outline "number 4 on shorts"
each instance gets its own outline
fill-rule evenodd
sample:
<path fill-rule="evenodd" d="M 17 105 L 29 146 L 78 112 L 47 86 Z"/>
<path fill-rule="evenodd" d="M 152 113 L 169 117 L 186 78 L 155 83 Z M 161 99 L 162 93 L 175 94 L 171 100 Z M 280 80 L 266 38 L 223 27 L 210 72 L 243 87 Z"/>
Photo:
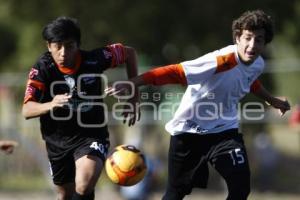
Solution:
<path fill-rule="evenodd" d="M 98 142 L 93 142 L 90 146 L 90 148 L 92 148 L 101 152 L 102 153 L 104 153 L 104 146 L 101 144 L 96 143 Z"/>

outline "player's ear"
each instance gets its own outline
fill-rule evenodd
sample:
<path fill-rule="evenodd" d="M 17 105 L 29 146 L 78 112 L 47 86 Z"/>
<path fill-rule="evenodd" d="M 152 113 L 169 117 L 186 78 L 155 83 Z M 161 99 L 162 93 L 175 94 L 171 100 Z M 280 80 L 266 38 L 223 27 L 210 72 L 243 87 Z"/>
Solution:
<path fill-rule="evenodd" d="M 46 44 L 49 52 L 51 52 L 51 45 L 47 40 Z"/>
<path fill-rule="evenodd" d="M 240 41 L 240 36 L 236 36 L 235 38 L 235 42 L 237 45 Z"/>

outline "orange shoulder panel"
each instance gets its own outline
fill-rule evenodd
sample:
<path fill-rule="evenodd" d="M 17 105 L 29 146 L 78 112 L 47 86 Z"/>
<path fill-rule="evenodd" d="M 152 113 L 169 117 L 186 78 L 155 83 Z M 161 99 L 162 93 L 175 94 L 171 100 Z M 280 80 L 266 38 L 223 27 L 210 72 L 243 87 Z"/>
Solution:
<path fill-rule="evenodd" d="M 229 70 L 233 68 L 238 64 L 234 53 L 230 53 L 230 54 L 219 56 L 217 56 L 217 68 L 215 72 L 215 74 Z"/>

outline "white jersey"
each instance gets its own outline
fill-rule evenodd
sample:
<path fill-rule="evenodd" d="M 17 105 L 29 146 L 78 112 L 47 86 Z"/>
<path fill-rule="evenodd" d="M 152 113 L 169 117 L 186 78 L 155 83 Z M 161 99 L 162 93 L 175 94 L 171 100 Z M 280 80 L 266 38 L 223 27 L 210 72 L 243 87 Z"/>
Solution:
<path fill-rule="evenodd" d="M 183 62 L 181 64 L 185 74 L 188 86 L 183 96 L 180 104 L 172 120 L 167 123 L 165 127 L 168 132 L 172 135 L 184 133 L 206 134 L 217 133 L 233 128 L 238 128 L 238 103 L 250 90 L 250 86 L 258 77 L 262 73 L 264 66 L 264 62 L 263 58 L 259 56 L 251 65 L 246 65 L 241 62 L 238 56 L 236 45 L 231 45 L 221 49 L 207 54 L 194 60 Z"/>

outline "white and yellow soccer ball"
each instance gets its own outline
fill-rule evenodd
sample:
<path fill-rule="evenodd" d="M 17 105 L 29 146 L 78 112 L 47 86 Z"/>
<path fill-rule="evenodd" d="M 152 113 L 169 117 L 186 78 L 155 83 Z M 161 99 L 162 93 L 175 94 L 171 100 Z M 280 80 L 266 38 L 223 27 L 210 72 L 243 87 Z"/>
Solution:
<path fill-rule="evenodd" d="M 147 171 L 146 161 L 144 156 L 139 149 L 132 145 L 120 145 L 115 148 L 112 152 L 107 159 L 105 163 L 105 169 L 108 176 L 112 182 L 122 186 L 131 186 L 136 184 L 143 179 Z"/>

